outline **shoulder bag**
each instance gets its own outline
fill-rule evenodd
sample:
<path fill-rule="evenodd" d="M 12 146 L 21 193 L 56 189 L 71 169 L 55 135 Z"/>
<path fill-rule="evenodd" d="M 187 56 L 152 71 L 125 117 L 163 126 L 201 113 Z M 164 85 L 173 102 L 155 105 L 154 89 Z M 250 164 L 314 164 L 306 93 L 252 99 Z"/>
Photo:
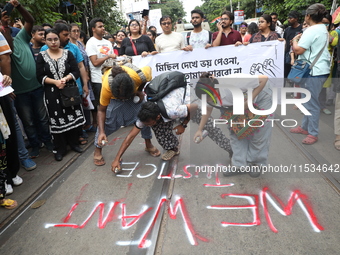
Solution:
<path fill-rule="evenodd" d="M 80 105 L 82 102 L 78 87 L 75 81 L 73 79 L 71 80 L 66 82 L 66 84 L 63 89 L 59 89 L 60 94 L 61 98 L 61 103 L 64 108 L 71 107 L 71 106 Z M 58 67 L 56 64 L 56 71 L 59 78 L 60 79 L 61 79 L 58 72 Z"/>
<path fill-rule="evenodd" d="M 320 51 L 314 60 L 310 65 L 308 61 L 309 60 L 297 59 L 296 59 L 287 77 L 290 81 L 296 84 L 300 84 L 303 80 L 305 78 L 306 78 L 313 67 L 320 57 L 323 51 L 328 44 L 328 36 L 325 45 Z"/>

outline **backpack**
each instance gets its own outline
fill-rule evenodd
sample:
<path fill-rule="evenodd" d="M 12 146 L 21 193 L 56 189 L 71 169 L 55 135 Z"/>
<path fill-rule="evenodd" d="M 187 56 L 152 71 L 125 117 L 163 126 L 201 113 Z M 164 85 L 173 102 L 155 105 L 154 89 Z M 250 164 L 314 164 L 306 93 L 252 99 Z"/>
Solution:
<path fill-rule="evenodd" d="M 191 45 L 190 44 L 189 40 L 190 41 L 191 32 L 188 32 L 186 37 L 187 41 L 187 45 Z M 212 44 L 212 32 L 208 31 L 209 35 L 209 44 Z"/>
<path fill-rule="evenodd" d="M 185 97 L 186 92 L 186 88 L 187 82 L 184 74 L 178 71 L 172 71 L 170 72 L 165 72 L 157 76 L 146 86 L 145 91 L 147 97 L 147 101 L 155 102 L 161 110 L 161 115 L 166 118 L 170 119 L 166 112 L 166 110 L 162 99 L 168 94 L 175 89 L 183 87 L 185 89 L 183 97 L 183 102 Z"/>

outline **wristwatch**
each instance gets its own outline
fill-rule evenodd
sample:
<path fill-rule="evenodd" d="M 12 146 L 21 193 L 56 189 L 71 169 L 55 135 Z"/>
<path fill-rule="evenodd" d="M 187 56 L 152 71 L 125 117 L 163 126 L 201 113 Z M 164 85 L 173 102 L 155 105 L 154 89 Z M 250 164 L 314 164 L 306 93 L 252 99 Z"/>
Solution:
<path fill-rule="evenodd" d="M 185 128 L 187 128 L 187 124 L 181 123 L 181 125 Z"/>

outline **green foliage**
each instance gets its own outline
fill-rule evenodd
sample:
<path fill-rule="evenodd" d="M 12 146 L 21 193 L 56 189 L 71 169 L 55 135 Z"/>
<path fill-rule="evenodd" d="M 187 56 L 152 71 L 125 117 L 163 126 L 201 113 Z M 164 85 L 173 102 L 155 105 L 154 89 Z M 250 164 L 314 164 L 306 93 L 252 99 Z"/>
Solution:
<path fill-rule="evenodd" d="M 264 13 L 269 13 L 274 12 L 278 13 L 279 19 L 283 24 L 286 21 L 288 14 L 291 10 L 296 10 L 303 14 L 307 7 L 315 3 L 315 1 L 311 0 L 247 0 L 240 0 L 240 10 L 244 10 L 245 14 L 245 19 L 253 18 L 262 14 L 255 14 L 255 8 L 263 7 Z M 197 7 L 205 13 L 208 20 L 210 21 L 220 16 L 221 13 L 225 10 L 230 10 L 230 1 L 220 0 L 204 0 L 204 3 L 200 6 Z M 332 4 L 332 0 L 321 0 L 318 2 L 325 5 L 326 9 L 331 9 Z M 233 10 L 237 10 L 238 1 L 233 0 Z M 216 31 L 216 24 L 210 24 L 212 31 Z M 256 5 L 254 4 L 256 1 Z"/>
<path fill-rule="evenodd" d="M 92 12 L 91 9 L 91 5 L 89 0 L 71 0 L 72 4 L 74 4 L 74 8 L 66 8 L 62 3 L 68 0 L 20 0 L 21 4 L 32 14 L 36 21 L 35 24 L 49 23 L 53 24 L 57 19 L 63 19 L 71 23 L 73 22 L 82 23 L 85 30 L 86 16 L 90 20 L 95 17 L 99 17 L 103 19 L 105 24 L 106 30 L 113 32 L 119 29 L 125 22 L 120 12 L 117 8 L 117 0 L 97 0 L 95 4 L 93 0 L 92 1 Z M 15 17 L 19 16 L 18 11 L 15 11 L 12 16 Z"/>
<path fill-rule="evenodd" d="M 38 0 L 21 0 L 20 2 L 33 16 L 35 18 L 36 24 L 48 23 L 52 23 L 56 20 L 61 18 L 63 16 L 59 13 L 58 13 L 56 8 L 59 6 L 59 0 L 46 0 L 42 1 Z M 12 16 L 15 17 L 20 15 L 16 9 Z"/>
<path fill-rule="evenodd" d="M 178 19 L 182 19 L 186 14 L 184 10 L 184 8 L 182 2 L 178 0 L 170 0 L 166 1 L 162 1 L 160 4 L 150 4 L 150 9 L 161 9 L 162 11 L 162 16 L 170 16 L 174 22 L 178 20 Z"/>
<path fill-rule="evenodd" d="M 105 28 L 108 32 L 113 33 L 120 29 L 122 25 L 124 25 L 126 22 L 117 7 L 117 1 L 115 0 L 104 0 L 106 1 L 101 0 L 101 1 L 97 0 L 95 5 L 93 5 L 93 18 L 95 17 L 99 17 L 103 19 L 105 26 Z"/>

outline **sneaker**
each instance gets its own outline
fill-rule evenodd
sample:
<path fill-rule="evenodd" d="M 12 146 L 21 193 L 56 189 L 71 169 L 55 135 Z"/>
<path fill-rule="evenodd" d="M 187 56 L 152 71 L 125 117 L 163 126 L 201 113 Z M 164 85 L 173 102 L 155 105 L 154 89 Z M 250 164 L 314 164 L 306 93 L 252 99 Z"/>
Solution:
<path fill-rule="evenodd" d="M 322 112 L 327 115 L 331 115 L 332 114 L 331 111 L 326 108 L 322 109 Z"/>
<path fill-rule="evenodd" d="M 44 144 L 46 149 L 50 152 L 53 152 L 54 146 L 54 144 L 50 141 L 46 141 Z"/>
<path fill-rule="evenodd" d="M 37 166 L 35 162 L 29 158 L 27 159 L 22 161 L 21 164 L 23 168 L 27 171 L 29 171 L 34 170 Z"/>
<path fill-rule="evenodd" d="M 31 159 L 32 158 L 37 158 L 39 156 L 40 150 L 39 152 L 39 147 L 36 147 L 32 148 L 32 149 L 29 155 Z"/>
<path fill-rule="evenodd" d="M 23 183 L 23 179 L 17 175 L 15 176 L 17 177 L 13 178 L 12 177 L 13 183 L 14 186 L 18 186 L 22 184 Z"/>
<path fill-rule="evenodd" d="M 5 183 L 6 191 L 6 195 L 9 195 L 13 193 L 13 189 L 11 184 L 9 184 Z"/>

